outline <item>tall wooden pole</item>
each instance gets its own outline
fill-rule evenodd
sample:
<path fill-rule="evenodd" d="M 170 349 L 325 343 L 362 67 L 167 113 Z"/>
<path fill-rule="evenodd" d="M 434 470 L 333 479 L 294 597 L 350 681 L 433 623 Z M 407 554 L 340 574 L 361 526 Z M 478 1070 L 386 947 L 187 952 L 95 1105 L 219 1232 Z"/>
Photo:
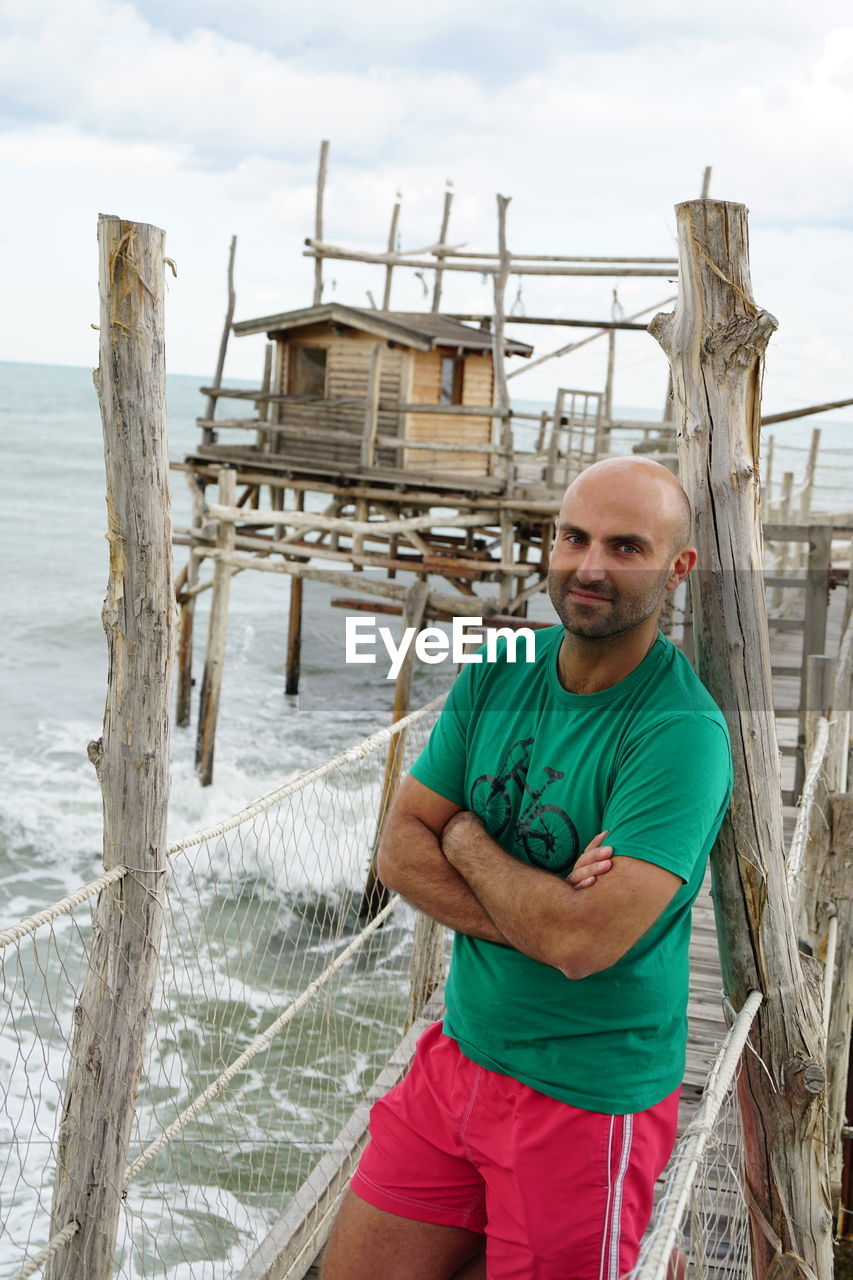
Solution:
<path fill-rule="evenodd" d="M 441 225 L 439 235 L 439 245 L 446 245 L 453 197 L 453 191 L 448 188 L 445 192 Z M 433 313 L 440 312 L 443 283 L 443 266 L 436 266 L 434 288 L 431 309 Z M 436 249 L 435 255 L 439 262 L 443 262 L 446 255 L 442 249 Z"/>
<path fill-rule="evenodd" d="M 234 280 L 234 270 L 237 239 L 236 235 L 231 238 L 227 272 L 227 299 L 226 312 L 213 380 L 211 387 L 217 389 L 221 386 L 228 344 L 236 303 Z M 204 417 L 208 421 L 214 420 L 218 398 L 212 395 L 207 398 Z M 202 444 L 209 445 L 214 442 L 214 428 L 204 426 L 202 434 Z"/>
<path fill-rule="evenodd" d="M 102 738 L 88 746 L 103 793 L 105 869 L 125 865 L 130 872 L 101 893 L 95 909 L 89 969 L 75 1010 L 73 1043 L 60 1125 L 51 1235 L 76 1220 L 78 1233 L 47 1264 L 47 1280 L 107 1280 L 111 1277 L 128 1146 L 158 965 L 170 771 L 170 686 L 176 618 L 173 584 L 166 424 L 163 313 L 164 287 L 164 234 L 160 229 L 101 215 L 98 226 L 100 266 L 100 364 L 96 375 L 104 435 L 110 578 L 102 614 L 109 647 L 109 679 Z"/>
<path fill-rule="evenodd" d="M 750 1211 L 753 1269 L 755 1280 L 823 1280 L 832 1275 L 832 1241 L 826 1143 L 824 1037 L 812 962 L 799 954 L 785 872 L 779 770 L 763 585 L 759 490 L 760 387 L 764 350 L 777 322 L 753 302 L 749 274 L 746 208 L 727 202 L 696 200 L 677 206 L 681 288 L 675 313 L 655 318 L 650 328 L 671 358 L 682 480 L 694 506 L 700 567 L 692 583 L 698 672 L 727 718 L 734 753 L 736 792 L 712 861 L 714 900 L 724 981 L 729 1000 L 739 1009 L 752 988 L 765 993 L 738 1081 L 744 1133 L 746 1190 Z"/>
<path fill-rule="evenodd" d="M 324 201 L 329 145 L 329 140 L 323 140 L 321 144 L 318 171 L 315 207 L 315 239 L 320 242 L 323 238 L 323 223 Z M 314 272 L 314 282 L 313 305 L 319 306 L 322 300 L 323 278 L 323 257 L 319 256 L 315 259 Z"/>
<path fill-rule="evenodd" d="M 392 214 L 387 245 L 389 255 L 397 249 L 397 234 L 401 205 L 399 198 L 395 203 Z M 390 309 L 391 294 L 393 279 L 393 265 L 389 264 L 386 269 L 382 306 L 382 310 L 386 311 Z"/>

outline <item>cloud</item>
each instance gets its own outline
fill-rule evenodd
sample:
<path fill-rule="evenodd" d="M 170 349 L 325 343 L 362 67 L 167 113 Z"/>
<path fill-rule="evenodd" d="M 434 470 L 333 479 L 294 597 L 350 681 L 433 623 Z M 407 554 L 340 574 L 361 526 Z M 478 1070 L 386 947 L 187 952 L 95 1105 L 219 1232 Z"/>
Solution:
<path fill-rule="evenodd" d="M 787 0 L 694 7 L 656 0 L 640 7 L 623 0 L 531 0 L 525 7 L 503 0 L 437 0 L 428 6 L 353 5 L 335 0 L 311 7 L 213 1 L 5 0 L 0 4 L 0 165 L 16 200 L 8 203 L 2 231 L 10 291 L 18 299 L 7 323 L 5 351 L 27 359 L 89 360 L 94 282 L 94 219 L 100 209 L 164 225 L 181 273 L 170 294 L 171 367 L 200 370 L 210 364 L 222 322 L 224 258 L 231 232 L 238 232 L 238 313 L 245 317 L 303 304 L 310 295 L 311 264 L 301 256 L 303 238 L 312 231 L 317 148 L 321 137 L 332 139 L 326 222 L 328 240 L 382 248 L 396 191 L 403 192 L 402 245 L 428 245 L 437 235 L 446 179 L 456 183 L 451 239 L 487 249 L 495 240 L 495 190 L 511 195 L 509 244 L 527 252 L 666 254 L 674 248 L 674 202 L 698 194 L 704 164 L 714 165 L 711 193 L 750 205 L 757 297 L 780 313 L 785 343 L 837 324 L 838 338 L 811 349 L 831 380 L 843 378 L 836 354 L 853 339 L 838 289 L 850 287 L 853 167 L 846 129 L 853 110 L 853 33 L 839 4 L 818 2 L 805 11 Z M 528 313 L 607 316 L 613 281 L 525 280 L 522 299 Z M 652 404 L 659 400 L 660 354 L 641 337 L 625 341 L 625 378 Z M 379 270 L 327 263 L 327 289 L 358 304 L 379 287 Z M 550 395 L 556 377 L 600 380 L 602 358 L 593 346 L 564 366 L 546 365 L 537 386 Z M 472 274 L 446 282 L 447 306 L 462 310 L 489 308 L 489 285 Z M 626 311 L 666 297 L 667 281 L 625 281 L 618 288 Z M 417 308 L 423 301 L 421 281 L 402 270 L 395 274 L 394 304 Z M 43 284 L 51 295 L 50 353 L 24 355 L 44 312 Z M 257 360 L 250 344 L 235 346 L 228 368 L 252 376 Z M 796 364 L 790 345 L 778 351 L 779 378 Z M 833 299 L 827 318 L 810 307 L 817 296 Z"/>

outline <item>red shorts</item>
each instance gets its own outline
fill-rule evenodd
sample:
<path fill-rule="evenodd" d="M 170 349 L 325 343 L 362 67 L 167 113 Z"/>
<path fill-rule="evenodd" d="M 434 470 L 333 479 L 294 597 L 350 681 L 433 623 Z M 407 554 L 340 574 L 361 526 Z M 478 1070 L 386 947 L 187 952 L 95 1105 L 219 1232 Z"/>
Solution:
<path fill-rule="evenodd" d="M 403 1081 L 372 1107 L 370 1123 L 371 1138 L 352 1181 L 352 1191 L 373 1206 L 401 1217 L 485 1233 L 488 1280 L 615 1280 L 633 1268 L 652 1209 L 654 1185 L 675 1144 L 679 1090 L 648 1110 L 632 1115 L 611 1115 L 581 1110 L 471 1062 L 435 1023 L 420 1038 L 411 1069 Z"/>

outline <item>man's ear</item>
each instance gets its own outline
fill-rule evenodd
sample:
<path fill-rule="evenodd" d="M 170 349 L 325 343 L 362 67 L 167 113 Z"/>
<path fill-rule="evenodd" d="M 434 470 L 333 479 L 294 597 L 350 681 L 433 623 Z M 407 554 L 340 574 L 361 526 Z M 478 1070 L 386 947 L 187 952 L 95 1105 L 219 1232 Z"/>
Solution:
<path fill-rule="evenodd" d="M 666 590 L 675 590 L 694 567 L 697 561 L 698 553 L 694 547 L 686 547 L 680 551 L 674 559 L 670 573 L 665 584 Z"/>

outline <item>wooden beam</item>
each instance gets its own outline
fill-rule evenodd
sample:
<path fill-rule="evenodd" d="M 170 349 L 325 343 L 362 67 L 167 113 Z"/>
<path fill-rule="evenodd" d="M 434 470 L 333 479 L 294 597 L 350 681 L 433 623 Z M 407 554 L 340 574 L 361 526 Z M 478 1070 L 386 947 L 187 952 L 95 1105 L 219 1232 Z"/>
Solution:
<path fill-rule="evenodd" d="M 524 262 L 510 260 L 512 274 L 538 276 L 644 277 L 674 277 L 675 269 L 667 266 L 602 265 L 546 264 L 528 265 Z M 429 259 L 407 256 L 400 253 L 373 254 L 359 251 L 347 250 L 315 239 L 307 241 L 303 256 L 318 259 L 330 259 L 425 270 L 435 270 L 435 265 Z M 500 265 L 485 261 L 456 261 L 447 255 L 443 265 L 443 270 L 479 274 L 500 274 Z"/>
<path fill-rule="evenodd" d="M 176 614 L 171 551 L 163 321 L 165 237 L 161 229 L 101 215 L 98 222 L 100 273 L 99 367 L 95 375 L 104 435 L 110 577 L 102 615 L 109 648 L 108 690 L 102 737 L 88 747 L 103 792 L 103 867 L 127 866 L 133 870 L 101 893 L 95 906 L 88 971 L 75 1004 L 72 1042 L 60 1122 L 50 1235 L 76 1221 L 79 1230 L 45 1265 L 47 1280 L 111 1280 L 129 1144 L 158 967 L 166 855 L 166 823 L 170 781 L 170 697 Z"/>
<path fill-rule="evenodd" d="M 845 399 L 832 402 L 825 403 L 785 412 L 762 416 L 761 421 L 762 426 L 771 425 L 775 423 L 796 419 L 853 405 L 853 399 Z"/>
<path fill-rule="evenodd" d="M 386 581 L 372 575 L 339 572 L 318 567 L 286 562 L 274 563 L 265 558 L 237 554 L 218 547 L 209 548 L 196 546 L 191 553 L 202 559 L 208 558 L 236 569 L 254 570 L 273 574 L 298 576 L 396 600 L 405 599 L 407 587 L 400 583 Z M 448 613 L 452 616 L 471 616 L 472 597 L 455 594 L 431 591 L 428 598 L 429 609 Z M 488 618 L 497 611 L 497 601 L 488 597 L 478 597 L 476 601 L 478 615 Z"/>
<path fill-rule="evenodd" d="M 675 313 L 657 318 L 650 327 L 670 358 L 679 423 L 678 442 L 683 482 L 694 507 L 700 570 L 691 578 L 698 670 L 729 723 L 735 767 L 735 797 L 711 859 L 724 986 L 735 1009 L 741 1007 L 751 989 L 764 994 L 741 1065 L 738 1092 L 744 1135 L 745 1182 L 749 1207 L 754 1280 L 781 1276 L 786 1256 L 799 1260 L 791 1276 L 830 1277 L 833 1267 L 826 1137 L 824 1039 L 815 972 L 798 950 L 786 875 L 779 769 L 764 596 L 759 511 L 759 433 L 761 376 L 764 351 L 777 322 L 752 301 L 749 271 L 746 208 L 736 203 L 696 200 L 677 206 L 681 291 Z"/>
<path fill-rule="evenodd" d="M 527 362 L 523 368 L 516 369 L 508 375 L 510 379 L 530 370 L 551 360 L 560 357 L 580 348 L 610 333 L 613 329 L 626 326 L 626 322 L 600 324 L 596 332 L 583 339 L 566 344 L 555 350 Z M 671 297 L 635 313 L 629 318 L 627 324 L 631 327 L 642 328 L 648 332 L 648 326 L 634 326 L 633 322 L 641 317 L 659 309 L 676 299 Z M 514 317 L 512 323 L 517 322 Z"/>
<path fill-rule="evenodd" d="M 512 315 L 508 321 L 513 325 L 539 325 L 545 327 L 581 328 L 608 331 L 612 329 L 634 331 L 648 333 L 647 325 L 624 320 L 618 321 L 575 319 L 560 317 L 540 317 Z M 491 325 L 494 319 L 492 315 L 477 313 L 453 313 L 445 312 L 447 318 L 463 322 L 486 324 Z M 674 297 L 658 303 L 638 314 L 644 314 L 649 311 L 656 311 L 676 299 Z"/>

